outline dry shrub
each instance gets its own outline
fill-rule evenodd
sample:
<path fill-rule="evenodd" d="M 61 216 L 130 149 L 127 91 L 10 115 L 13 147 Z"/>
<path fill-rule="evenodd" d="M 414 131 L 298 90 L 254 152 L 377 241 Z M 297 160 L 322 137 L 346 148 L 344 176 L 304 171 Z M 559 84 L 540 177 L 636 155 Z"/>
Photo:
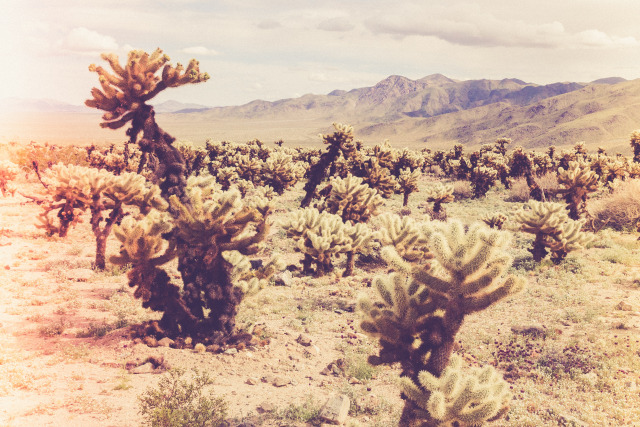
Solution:
<path fill-rule="evenodd" d="M 471 182 L 462 180 L 457 180 L 450 183 L 453 185 L 454 189 L 453 193 L 455 197 L 455 200 L 459 200 L 471 198 L 473 196 L 473 192 L 471 186 Z"/>
<path fill-rule="evenodd" d="M 519 177 L 513 181 L 505 200 L 509 202 L 527 202 L 530 198 L 530 193 L 529 188 L 524 177 Z M 552 191 L 558 189 L 557 174 L 553 172 L 549 172 L 541 176 L 534 178 L 539 187 L 548 195 L 550 190 Z"/>
<path fill-rule="evenodd" d="M 589 204 L 589 212 L 597 224 L 606 224 L 606 226 L 619 230 L 635 228 L 636 223 L 640 220 L 640 179 L 634 179 L 622 183 L 610 196 L 594 201 Z"/>
<path fill-rule="evenodd" d="M 507 193 L 506 201 L 511 202 L 527 202 L 530 198 L 530 191 L 528 186 L 524 177 L 521 177 L 514 179 Z"/>

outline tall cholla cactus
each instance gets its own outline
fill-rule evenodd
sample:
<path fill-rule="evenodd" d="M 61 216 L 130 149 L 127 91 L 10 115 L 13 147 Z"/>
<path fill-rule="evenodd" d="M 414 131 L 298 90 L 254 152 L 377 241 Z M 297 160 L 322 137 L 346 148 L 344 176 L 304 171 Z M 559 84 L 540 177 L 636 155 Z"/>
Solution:
<path fill-rule="evenodd" d="M 309 178 L 304 188 L 306 193 L 301 203 L 301 207 L 307 207 L 315 196 L 316 188 L 323 180 L 327 171 L 338 158 L 341 155 L 346 159 L 357 157 L 358 153 L 357 145 L 353 138 L 353 127 L 339 123 L 333 123 L 335 131 L 332 135 L 322 135 L 323 142 L 328 145 L 327 151 L 322 154 L 318 162 L 312 165 L 309 171 Z"/>
<path fill-rule="evenodd" d="M 50 202 L 43 206 L 44 210 L 38 219 L 40 223 L 37 227 L 43 228 L 50 234 L 57 234 L 61 237 L 65 237 L 70 227 L 78 222 L 82 213 L 88 209 L 91 213 L 91 226 L 96 239 L 96 252 L 95 267 L 103 270 L 106 265 L 106 242 L 114 224 L 122 219 L 125 206 L 136 206 L 141 214 L 147 214 L 152 209 L 166 209 L 167 203 L 160 195 L 158 186 L 150 186 L 143 176 L 133 173 L 114 174 L 106 170 L 58 163 L 48 170 L 44 178 L 50 182 L 47 188 L 52 198 Z M 49 215 L 57 210 L 57 223 Z"/>
<path fill-rule="evenodd" d="M 588 164 L 583 162 L 570 161 L 567 169 L 560 167 L 558 169 L 558 182 L 563 188 L 555 191 L 556 194 L 562 195 L 569 208 L 569 217 L 574 220 L 578 220 L 587 214 L 586 204 L 589 193 L 595 192 L 598 188 L 598 176 L 593 172 Z"/>
<path fill-rule="evenodd" d="M 538 202 L 531 199 L 522 210 L 516 212 L 515 218 L 521 225 L 519 230 L 536 235 L 533 246 L 529 251 L 533 254 L 534 261 L 539 262 L 551 251 L 551 258 L 554 263 L 560 263 L 570 251 L 582 248 L 594 238 L 593 234 L 581 232 L 585 220 L 574 221 L 570 219 L 563 204 L 550 202 Z"/>
<path fill-rule="evenodd" d="M 494 368 L 488 365 L 481 368 L 472 368 L 466 373 L 462 368 L 462 359 L 457 354 L 453 354 L 449 364 L 439 378 L 426 371 L 421 371 L 418 376 L 420 387 L 407 378 L 403 378 L 401 382 L 403 393 L 416 403 L 419 408 L 424 411 L 421 418 L 431 417 L 438 425 L 449 426 L 468 426 L 479 425 L 478 422 L 486 420 L 490 421 L 500 419 L 508 410 L 512 395 L 509 390 L 509 385 Z"/>
<path fill-rule="evenodd" d="M 394 248 L 403 259 L 409 262 L 421 263 L 423 264 L 432 259 L 433 257 L 428 248 L 428 241 L 421 229 L 422 224 L 417 222 L 409 216 L 400 217 L 399 215 L 386 212 L 378 216 L 376 220 L 381 226 L 375 237 L 379 242 L 382 247 L 387 246 L 393 246 Z"/>
<path fill-rule="evenodd" d="M 412 171 L 408 168 L 404 168 L 406 169 L 402 169 L 397 179 L 398 185 L 400 189 L 403 194 L 403 206 L 407 206 L 410 194 L 418 191 L 418 180 L 421 175 L 420 169 L 416 169 Z"/>
<path fill-rule="evenodd" d="M 9 194 L 14 195 L 16 190 L 15 186 L 10 182 L 15 179 L 18 174 L 20 170 L 18 166 L 12 162 L 5 160 L 0 160 L 0 191 L 5 198 Z"/>
<path fill-rule="evenodd" d="M 427 202 L 433 202 L 433 206 L 430 210 L 434 219 L 446 219 L 446 212 L 441 204 L 453 202 L 454 198 L 454 187 L 450 184 L 444 184 L 440 182 L 436 182 L 425 190 L 427 197 Z"/>
<path fill-rule="evenodd" d="M 184 195 L 186 165 L 178 149 L 172 146 L 175 139 L 161 129 L 156 123 L 153 107 L 145 103 L 167 88 L 206 81 L 210 76 L 206 73 L 200 73 L 198 60 L 191 60 L 186 69 L 179 63 L 175 67 L 167 63 L 171 60 L 160 48 L 150 54 L 139 50 L 130 51 L 126 63 L 120 66 L 118 55 L 112 54 L 103 54 L 101 58 L 109 63 L 112 73 L 102 67 L 91 64 L 89 70 L 98 74 L 101 90 L 94 87 L 91 91 L 92 98 L 84 102 L 87 106 L 105 111 L 103 118 L 104 122 L 100 124 L 102 128 L 118 129 L 131 122 L 131 126 L 127 131 L 130 143 L 137 143 L 144 154 L 139 166 L 139 173 L 149 156 L 157 158 L 158 162 L 152 162 L 154 175 L 153 183 L 159 183 L 164 198 L 174 193 L 183 199 Z M 138 141 L 138 137 L 141 132 L 143 137 Z"/>
<path fill-rule="evenodd" d="M 270 206 L 265 198 L 259 197 L 243 202 L 237 190 L 222 192 L 215 185 L 211 177 L 190 177 L 186 191 L 189 203 L 184 205 L 177 196 L 172 196 L 170 202 L 177 214 L 170 222 L 166 216 L 154 215 L 137 223 L 127 222 L 119 229 L 117 236 L 122 242 L 121 255 L 112 258 L 112 262 L 122 264 L 131 263 L 133 267 L 129 274 L 129 285 L 137 288 L 136 293 L 142 296 L 145 306 L 164 313 L 156 333 L 174 335 L 180 334 L 193 337 L 208 343 L 221 344 L 247 337 L 235 336 L 235 318 L 238 307 L 244 296 L 259 290 L 280 266 L 277 257 L 263 267 L 252 270 L 247 255 L 258 253 L 269 229 L 267 221 Z M 179 269 L 183 282 L 182 294 L 176 291 L 175 285 L 168 283 L 167 274 L 157 267 L 175 257 L 179 258 Z M 153 258 L 165 245 L 168 249 L 162 255 Z M 154 249 L 141 251 L 139 242 L 148 242 L 142 247 Z M 199 259 L 200 263 L 187 263 L 188 259 Z M 169 236 L 168 243 L 161 243 L 160 239 Z"/>
<path fill-rule="evenodd" d="M 333 270 L 333 257 L 337 254 L 367 250 L 373 236 L 369 228 L 363 222 L 352 225 L 343 222 L 340 216 L 324 212 L 320 212 L 315 208 L 305 208 L 292 213 L 290 218 L 286 219 L 280 224 L 286 232 L 288 237 L 293 238 L 297 243 L 297 247 L 304 255 L 302 262 L 304 273 L 320 276 Z M 312 264 L 316 266 L 314 271 Z"/>
<path fill-rule="evenodd" d="M 634 162 L 640 163 L 640 130 L 633 131 L 630 137 L 630 144 L 632 148 L 634 154 L 633 158 Z"/>
<path fill-rule="evenodd" d="M 368 334 L 380 340 L 380 355 L 370 357 L 370 362 L 375 364 L 400 362 L 405 389 L 405 404 L 401 420 L 402 426 L 440 425 L 443 415 L 442 404 L 433 404 L 434 412 L 430 413 L 428 403 L 433 390 L 431 377 L 420 372 L 425 371 L 433 377 L 441 378 L 448 366 L 457 371 L 456 361 L 450 364 L 456 335 L 466 315 L 483 309 L 523 288 L 525 282 L 512 276 L 503 277 L 512 260 L 507 253 L 509 235 L 504 232 L 489 229 L 477 223 L 472 225 L 465 232 L 465 227 L 459 220 L 445 223 L 429 223 L 422 228 L 428 237 L 431 249 L 440 268 L 433 269 L 411 265 L 402 259 L 393 247 L 383 247 L 383 256 L 396 271 L 388 276 L 379 276 L 374 279 L 374 285 L 381 299 L 374 303 L 366 298 L 359 299 L 358 305 L 363 317 L 361 328 Z M 461 420 L 473 413 L 475 417 L 468 425 L 475 425 L 496 417 L 505 411 L 509 399 L 500 399 L 500 405 L 492 405 L 493 411 L 470 411 L 469 405 L 482 405 L 497 398 L 493 395 L 487 395 L 479 402 L 471 403 L 470 395 L 466 394 L 463 401 L 444 403 L 446 418 Z"/>

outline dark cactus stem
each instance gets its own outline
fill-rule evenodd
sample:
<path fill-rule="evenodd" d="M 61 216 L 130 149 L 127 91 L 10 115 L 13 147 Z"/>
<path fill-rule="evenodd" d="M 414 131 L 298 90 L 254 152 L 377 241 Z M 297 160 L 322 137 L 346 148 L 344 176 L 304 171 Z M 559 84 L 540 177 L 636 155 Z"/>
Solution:
<path fill-rule="evenodd" d="M 348 277 L 353 275 L 354 267 L 355 254 L 354 251 L 348 251 L 346 254 L 346 267 L 343 273 L 343 277 Z"/>
<path fill-rule="evenodd" d="M 96 241 L 96 250 L 95 265 L 96 269 L 103 270 L 106 268 L 106 245 L 107 239 L 111 232 L 113 225 L 121 220 L 124 215 L 121 201 L 113 206 L 109 215 L 104 221 L 104 225 L 101 229 L 100 223 L 103 222 L 102 213 L 105 209 L 102 199 L 100 195 L 94 195 L 90 209 L 92 214 L 90 222 Z"/>
<path fill-rule="evenodd" d="M 311 200 L 313 200 L 317 186 L 321 183 L 325 176 L 325 172 L 330 165 L 334 163 L 337 158 L 340 154 L 340 148 L 335 145 L 330 145 L 327 152 L 322 154 L 318 163 L 312 165 L 309 171 L 309 178 L 304 187 L 305 195 L 301 203 L 302 208 L 309 206 Z"/>
<path fill-rule="evenodd" d="M 198 320 L 192 331 L 183 327 L 183 335 L 195 337 L 210 338 L 213 344 L 222 344 L 233 335 L 235 327 L 235 317 L 243 295 L 241 290 L 234 286 L 224 265 L 224 260 L 217 253 L 216 246 L 198 247 L 183 248 L 179 257 L 179 268 L 183 281 L 183 297 L 185 304 L 189 311 Z M 204 311 L 205 307 L 211 310 L 206 318 Z"/>
<path fill-rule="evenodd" d="M 152 181 L 160 187 L 162 196 L 168 200 L 171 195 L 176 195 L 183 204 L 189 204 L 185 191 L 186 185 L 186 165 L 183 157 L 179 150 L 172 145 L 176 139 L 162 130 L 155 121 L 155 113 L 152 106 L 144 105 L 137 111 L 132 123 L 132 127 L 126 131 L 130 138 L 130 142 L 136 142 L 138 136 L 142 131 L 142 138 L 137 142 L 143 154 L 139 168 L 141 170 L 146 160 L 153 174 Z M 157 162 L 151 162 L 149 156 L 157 158 Z"/>
<path fill-rule="evenodd" d="M 411 192 L 409 190 L 405 190 L 403 194 L 403 207 L 406 207 L 408 204 L 409 196 Z"/>
<path fill-rule="evenodd" d="M 537 201 L 541 202 L 545 200 L 544 193 L 542 190 L 533 178 L 530 172 L 525 174 L 526 182 L 529 188 L 530 193 L 530 197 Z"/>
<path fill-rule="evenodd" d="M 545 241 L 545 237 L 543 233 L 537 233 L 533 246 L 529 251 L 532 253 L 535 262 L 540 262 L 546 256 L 548 252 L 546 248 L 544 243 Z"/>

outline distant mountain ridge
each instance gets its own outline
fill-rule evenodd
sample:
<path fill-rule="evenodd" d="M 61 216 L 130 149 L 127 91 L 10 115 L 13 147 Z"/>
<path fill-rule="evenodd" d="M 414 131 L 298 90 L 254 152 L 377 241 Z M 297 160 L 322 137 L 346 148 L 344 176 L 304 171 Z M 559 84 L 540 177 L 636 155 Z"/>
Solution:
<path fill-rule="evenodd" d="M 513 78 L 498 80 L 454 80 L 439 73 L 415 80 L 396 75 L 389 76 L 372 86 L 347 90 L 335 90 L 325 95 L 306 94 L 300 97 L 273 101 L 256 100 L 240 106 L 212 107 L 168 101 L 154 105 L 160 126 L 178 139 L 189 140 L 199 145 L 208 139 L 242 141 L 257 139 L 267 142 L 281 139 L 290 145 L 320 146 L 322 141 L 317 134 L 331 132 L 333 122 L 347 123 L 354 127 L 356 138 L 367 144 L 377 144 L 388 138 L 394 146 L 417 148 L 446 148 L 458 143 L 473 147 L 503 137 L 511 138 L 515 144 L 529 148 L 570 145 L 583 140 L 590 146 L 600 145 L 629 152 L 629 134 L 640 126 L 640 80 L 628 80 L 618 77 L 601 78 L 590 83 L 566 82 L 538 85 Z M 16 106 L 45 109 L 36 120 L 36 114 L 26 113 L 19 117 L 6 114 L 0 115 L 0 135 L 7 139 L 30 139 L 56 141 L 118 140 L 122 137 L 120 133 L 100 129 L 96 118 L 87 114 L 77 114 L 75 108 L 98 115 L 98 111 L 84 107 L 63 105 L 54 101 L 23 103 L 13 100 L 7 104 L 0 99 L 0 110 Z M 61 109 L 47 127 L 40 126 L 42 133 L 35 130 L 45 115 L 53 118 L 55 108 Z"/>

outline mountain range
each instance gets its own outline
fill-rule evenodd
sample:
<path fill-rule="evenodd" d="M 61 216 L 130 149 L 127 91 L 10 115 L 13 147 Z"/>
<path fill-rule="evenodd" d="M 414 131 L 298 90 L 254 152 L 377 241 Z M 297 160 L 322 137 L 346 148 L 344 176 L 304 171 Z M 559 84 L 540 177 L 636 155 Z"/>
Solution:
<path fill-rule="evenodd" d="M 590 146 L 602 145 L 611 150 L 628 152 L 628 139 L 631 132 L 640 126 L 640 79 L 628 81 L 618 77 L 600 79 L 589 83 L 565 82 L 541 85 L 514 79 L 490 80 L 454 80 L 438 73 L 416 80 L 393 75 L 370 87 L 359 88 L 348 91 L 336 90 L 325 95 L 308 94 L 297 98 L 269 101 L 257 100 L 241 106 L 215 107 L 169 101 L 154 105 L 160 126 L 178 138 L 201 144 L 207 139 L 243 141 L 257 138 L 266 142 L 282 139 L 288 145 L 320 145 L 319 133 L 331 132 L 333 121 L 354 125 L 356 138 L 368 144 L 377 144 L 388 138 L 393 146 L 417 148 L 446 148 L 458 143 L 473 147 L 503 137 L 511 138 L 515 144 L 530 148 L 571 145 L 583 140 Z M 69 115 L 77 111 L 58 105 L 33 101 L 31 106 L 48 108 Z M 93 129 L 99 129 L 92 113 Z"/>

